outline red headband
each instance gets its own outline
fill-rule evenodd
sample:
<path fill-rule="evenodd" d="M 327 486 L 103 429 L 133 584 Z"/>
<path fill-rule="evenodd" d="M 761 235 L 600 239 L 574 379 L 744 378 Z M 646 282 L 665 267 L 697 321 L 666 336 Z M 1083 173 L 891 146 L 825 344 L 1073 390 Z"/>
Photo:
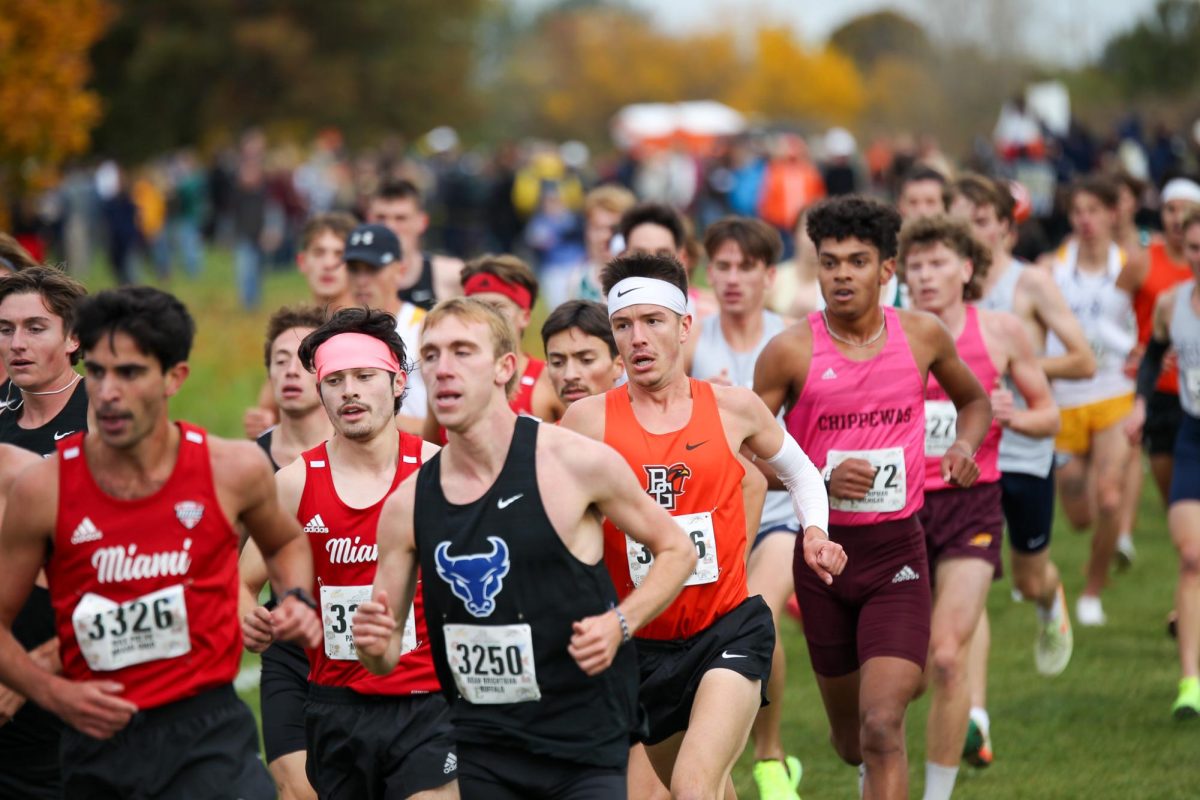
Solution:
<path fill-rule="evenodd" d="M 497 293 L 509 298 L 524 310 L 530 310 L 532 305 L 532 297 L 528 289 L 515 283 L 507 282 L 495 275 L 488 273 L 480 272 L 471 276 L 464 285 L 464 295 L 469 296 L 481 293 Z"/>

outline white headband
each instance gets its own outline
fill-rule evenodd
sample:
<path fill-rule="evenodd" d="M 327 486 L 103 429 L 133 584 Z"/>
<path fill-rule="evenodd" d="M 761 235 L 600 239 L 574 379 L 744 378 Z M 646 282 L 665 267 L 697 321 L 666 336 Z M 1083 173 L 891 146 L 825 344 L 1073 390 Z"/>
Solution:
<path fill-rule="evenodd" d="M 1194 203 L 1200 204 L 1200 185 L 1193 181 L 1185 178 L 1176 178 L 1169 181 L 1163 189 L 1161 199 L 1164 204 L 1176 200 L 1183 200 Z"/>
<path fill-rule="evenodd" d="M 687 297 L 677 286 L 666 281 L 645 277 L 630 277 L 622 280 L 612 287 L 608 295 L 607 304 L 610 318 L 620 311 L 630 306 L 641 304 L 651 304 L 664 307 L 682 316 L 687 313 Z"/>

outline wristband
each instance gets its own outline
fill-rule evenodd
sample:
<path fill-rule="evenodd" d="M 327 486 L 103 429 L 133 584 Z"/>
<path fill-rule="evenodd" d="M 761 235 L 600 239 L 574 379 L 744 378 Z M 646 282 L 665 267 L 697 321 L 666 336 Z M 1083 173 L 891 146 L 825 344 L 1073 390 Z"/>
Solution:
<path fill-rule="evenodd" d="M 314 611 L 319 611 L 319 606 L 313 598 L 307 591 L 300 587 L 294 587 L 281 594 L 277 603 L 281 603 L 289 596 L 294 597 Z"/>
<path fill-rule="evenodd" d="M 631 641 L 631 632 L 626 618 L 621 610 L 614 605 L 611 610 L 616 614 L 622 631 L 622 645 Z"/>

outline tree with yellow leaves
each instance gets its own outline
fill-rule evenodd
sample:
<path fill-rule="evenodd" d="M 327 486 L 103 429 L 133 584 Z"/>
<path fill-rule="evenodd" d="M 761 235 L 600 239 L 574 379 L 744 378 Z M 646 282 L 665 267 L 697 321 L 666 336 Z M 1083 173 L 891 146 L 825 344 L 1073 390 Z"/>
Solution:
<path fill-rule="evenodd" d="M 89 52 L 110 19 L 110 8 L 101 0 L 0 0 L 0 121 L 0 179 L 19 192 L 21 184 L 57 166 L 64 160 L 87 150 L 90 131 L 100 117 L 100 99 L 85 87 L 90 75 Z"/>

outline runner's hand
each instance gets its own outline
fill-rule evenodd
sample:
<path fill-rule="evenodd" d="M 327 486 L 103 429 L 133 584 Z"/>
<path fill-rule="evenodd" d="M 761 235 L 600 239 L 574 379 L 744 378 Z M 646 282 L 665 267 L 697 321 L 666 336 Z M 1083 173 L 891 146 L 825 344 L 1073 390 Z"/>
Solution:
<path fill-rule="evenodd" d="M 1142 438 L 1146 415 L 1146 406 L 1144 398 L 1137 396 L 1132 410 L 1123 423 L 1124 432 L 1132 445 L 1140 445 Z"/>
<path fill-rule="evenodd" d="M 255 439 L 277 422 L 275 416 L 269 409 L 254 407 L 246 410 L 243 417 L 244 431 L 248 439 Z"/>
<path fill-rule="evenodd" d="M 979 468 L 965 444 L 956 441 L 947 451 L 941 460 L 941 471 L 943 480 L 949 485 L 964 488 L 970 488 L 979 477 Z"/>
<path fill-rule="evenodd" d="M 0 726 L 9 723 L 24 704 L 26 702 L 26 698 L 6 686 L 0 685 Z"/>
<path fill-rule="evenodd" d="M 612 611 L 589 617 L 573 623 L 573 634 L 567 650 L 583 672 L 590 676 L 598 675 L 610 666 L 623 640 L 623 634 L 617 614 Z"/>
<path fill-rule="evenodd" d="M 379 591 L 372 601 L 360 603 L 352 619 L 352 633 L 356 648 L 359 652 L 376 659 L 384 657 L 396 629 L 396 620 L 389 604 L 386 591 Z"/>
<path fill-rule="evenodd" d="M 78 682 L 61 680 L 49 697 L 53 699 L 48 709 L 76 729 L 88 736 L 98 739 L 110 738 L 124 728 L 138 710 L 136 705 L 118 696 L 124 689 L 123 685 L 110 681 L 94 681 Z"/>
<path fill-rule="evenodd" d="M 815 527 L 808 527 L 803 534 L 803 554 L 806 563 L 825 584 L 831 585 L 834 577 L 841 574 L 845 567 L 848 559 L 841 545 L 830 540 L 825 532 Z"/>
<path fill-rule="evenodd" d="M 1002 427 L 1007 427 L 1011 424 L 1015 410 L 1013 393 L 1002 385 L 997 378 L 997 386 L 992 391 L 990 396 L 993 418 L 996 423 Z"/>
<path fill-rule="evenodd" d="M 270 614 L 273 638 L 277 640 L 292 641 L 306 648 L 314 648 L 321 644 L 322 638 L 321 622 L 318 613 L 292 594 L 284 598 Z"/>
<path fill-rule="evenodd" d="M 844 499 L 859 500 L 865 498 L 874 484 L 876 470 L 869 462 L 863 459 L 850 458 L 840 463 L 831 471 L 829 492 L 831 496 Z"/>
<path fill-rule="evenodd" d="M 271 614 L 265 607 L 257 606 L 243 617 L 242 623 L 243 641 L 246 649 L 255 653 L 262 653 L 274 642 Z"/>

